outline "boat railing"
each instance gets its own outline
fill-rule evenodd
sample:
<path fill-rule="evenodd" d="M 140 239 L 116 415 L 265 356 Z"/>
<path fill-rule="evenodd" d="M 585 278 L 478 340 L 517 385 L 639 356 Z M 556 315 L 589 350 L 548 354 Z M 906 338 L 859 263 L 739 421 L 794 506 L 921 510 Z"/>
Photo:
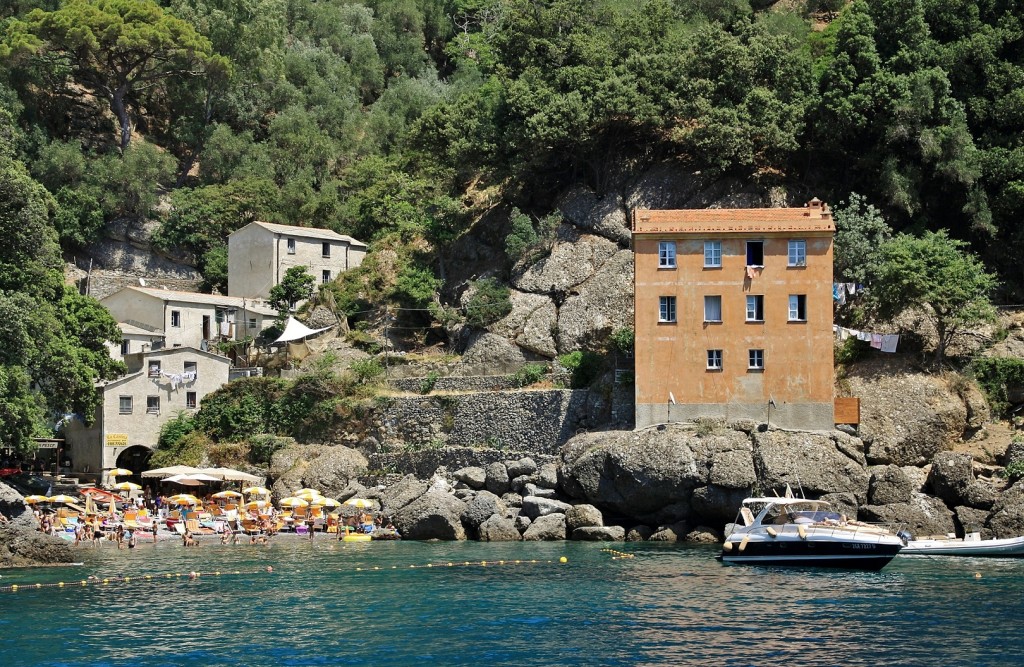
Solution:
<path fill-rule="evenodd" d="M 857 521 L 834 521 L 829 520 L 824 522 L 804 523 L 789 523 L 777 525 L 763 525 L 764 530 L 770 534 L 769 528 L 778 532 L 786 532 L 790 534 L 794 532 L 801 533 L 801 537 L 812 532 L 817 535 L 836 536 L 848 537 L 852 535 L 862 540 L 869 540 L 875 537 L 875 541 L 879 541 L 884 537 L 890 537 L 896 535 L 884 525 Z"/>

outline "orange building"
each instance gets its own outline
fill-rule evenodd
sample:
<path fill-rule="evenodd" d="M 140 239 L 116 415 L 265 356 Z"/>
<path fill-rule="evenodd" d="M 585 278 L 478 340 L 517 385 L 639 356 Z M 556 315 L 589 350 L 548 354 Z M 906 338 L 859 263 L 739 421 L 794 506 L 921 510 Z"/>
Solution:
<path fill-rule="evenodd" d="M 635 365 L 636 427 L 708 416 L 756 420 L 787 428 L 814 430 L 833 428 L 833 239 L 835 228 L 829 207 L 814 198 L 804 208 L 672 210 L 634 210 L 632 220 L 635 273 Z"/>

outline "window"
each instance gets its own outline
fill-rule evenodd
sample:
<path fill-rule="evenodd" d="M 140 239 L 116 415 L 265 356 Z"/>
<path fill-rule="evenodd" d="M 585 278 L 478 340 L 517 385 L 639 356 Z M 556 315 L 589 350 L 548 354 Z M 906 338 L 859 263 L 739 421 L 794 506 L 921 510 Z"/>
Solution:
<path fill-rule="evenodd" d="M 714 349 L 710 350 L 707 350 L 707 370 L 722 370 L 723 365 L 722 362 L 722 350 L 718 349 Z"/>
<path fill-rule="evenodd" d="M 119 414 L 132 414 L 133 410 L 133 400 L 132 396 L 119 396 Z"/>
<path fill-rule="evenodd" d="M 676 244 L 672 241 L 659 241 L 659 268 L 676 268 Z"/>
<path fill-rule="evenodd" d="M 330 242 L 322 242 L 322 258 L 330 258 L 331 254 L 331 246 Z"/>
<path fill-rule="evenodd" d="M 722 303 L 720 295 L 704 296 L 704 322 L 722 322 Z"/>
<path fill-rule="evenodd" d="M 764 366 L 764 349 L 750 349 L 748 352 L 748 370 L 763 370 Z"/>
<path fill-rule="evenodd" d="M 788 267 L 801 267 L 806 266 L 806 240 L 788 240 Z"/>
<path fill-rule="evenodd" d="M 788 317 L 789 321 L 806 321 L 806 295 L 789 295 L 789 312 Z"/>
<path fill-rule="evenodd" d="M 764 266 L 764 241 L 746 241 L 746 266 Z"/>
<path fill-rule="evenodd" d="M 294 238 L 289 238 L 286 240 L 287 254 L 296 254 L 296 242 Z"/>
<path fill-rule="evenodd" d="M 161 361 L 150 361 L 148 364 L 148 377 L 161 377 Z"/>
<path fill-rule="evenodd" d="M 257 320 L 256 318 L 249 318 L 248 321 L 248 328 L 251 329 L 255 329 L 258 327 Z"/>
<path fill-rule="evenodd" d="M 181 315 L 180 311 L 172 310 L 170 314 L 171 318 L 171 327 L 181 327 Z"/>
<path fill-rule="evenodd" d="M 722 250 L 721 241 L 704 241 L 704 268 L 721 268 Z"/>
<path fill-rule="evenodd" d="M 325 284 L 329 283 L 331 280 L 331 270 L 322 270 L 322 283 Z"/>
<path fill-rule="evenodd" d="M 184 381 L 189 381 L 194 380 L 197 376 L 197 362 L 193 361 L 185 361 L 183 364 L 183 375 L 190 375 L 190 377 L 186 377 Z"/>
<path fill-rule="evenodd" d="M 659 322 L 676 322 L 676 297 L 672 296 L 661 296 L 659 299 Z"/>
<path fill-rule="evenodd" d="M 764 299 L 763 295 L 748 295 L 746 298 L 746 321 L 751 322 L 760 322 L 764 320 L 764 312 L 763 305 Z"/>
<path fill-rule="evenodd" d="M 147 396 L 147 414 L 160 414 L 160 400 L 159 396 Z"/>
<path fill-rule="evenodd" d="M 122 356 L 129 354 L 130 350 L 130 342 L 127 340 L 122 340 L 120 346 L 120 352 Z"/>
<path fill-rule="evenodd" d="M 197 406 L 197 393 L 194 391 L 186 392 L 186 409 L 195 409 Z"/>

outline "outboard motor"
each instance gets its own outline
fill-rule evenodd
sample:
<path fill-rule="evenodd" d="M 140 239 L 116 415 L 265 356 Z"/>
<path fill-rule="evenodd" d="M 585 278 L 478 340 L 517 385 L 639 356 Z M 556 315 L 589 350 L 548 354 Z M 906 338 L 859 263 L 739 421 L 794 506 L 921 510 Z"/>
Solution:
<path fill-rule="evenodd" d="M 913 540 L 913 535 L 909 531 L 905 529 L 900 529 L 895 535 L 902 540 L 905 544 Z"/>

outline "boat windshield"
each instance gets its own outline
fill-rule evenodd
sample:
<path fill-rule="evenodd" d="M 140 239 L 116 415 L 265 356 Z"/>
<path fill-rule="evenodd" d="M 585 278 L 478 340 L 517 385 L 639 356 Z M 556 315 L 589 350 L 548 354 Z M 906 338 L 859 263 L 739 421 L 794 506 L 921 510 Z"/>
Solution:
<path fill-rule="evenodd" d="M 770 504 L 759 521 L 764 525 L 774 524 L 778 525 L 792 523 L 808 524 L 825 522 L 827 520 L 839 521 L 841 517 L 838 513 L 820 505 L 780 504 Z"/>

